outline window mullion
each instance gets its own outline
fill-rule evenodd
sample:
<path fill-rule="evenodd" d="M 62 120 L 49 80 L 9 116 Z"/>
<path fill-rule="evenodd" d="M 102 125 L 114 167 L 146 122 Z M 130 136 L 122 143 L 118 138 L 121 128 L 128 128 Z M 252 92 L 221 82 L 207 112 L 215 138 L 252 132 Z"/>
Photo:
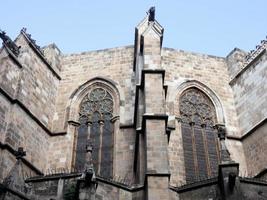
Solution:
<path fill-rule="evenodd" d="M 198 162 L 197 159 L 196 144 L 195 136 L 194 131 L 194 122 L 190 122 L 191 130 L 192 141 L 193 157 L 194 164 L 195 176 L 197 179 L 199 176 Z"/>
<path fill-rule="evenodd" d="M 202 135 L 204 146 L 205 155 L 206 163 L 208 177 L 211 177 L 211 169 L 209 155 L 207 140 L 206 135 L 207 134 L 206 131 L 206 124 L 202 124 L 201 127 L 202 127 L 201 131 L 202 129 Z"/>
<path fill-rule="evenodd" d="M 99 129 L 100 127 L 99 135 L 100 133 L 99 137 L 100 145 L 99 143 L 99 147 L 98 162 L 98 174 L 102 175 L 101 174 L 101 167 L 102 159 L 103 143 L 103 133 L 104 121 L 102 119 L 102 115 L 101 118 L 99 121 Z"/>

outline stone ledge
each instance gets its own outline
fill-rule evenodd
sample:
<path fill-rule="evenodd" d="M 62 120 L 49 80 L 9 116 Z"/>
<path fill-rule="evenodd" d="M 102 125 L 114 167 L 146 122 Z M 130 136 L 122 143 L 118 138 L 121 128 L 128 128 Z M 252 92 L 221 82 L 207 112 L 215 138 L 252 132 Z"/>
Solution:
<path fill-rule="evenodd" d="M 38 182 L 54 180 L 59 179 L 67 179 L 72 178 L 79 177 L 83 174 L 79 172 L 75 173 L 75 172 L 73 173 L 61 173 L 49 175 L 41 176 L 37 176 L 29 178 L 28 177 L 25 181 L 26 183 L 33 182 Z"/>
<path fill-rule="evenodd" d="M 267 186 L 267 181 L 262 180 L 255 178 L 249 178 L 243 177 L 239 177 L 240 182 L 249 183 L 255 184 L 258 185 L 262 185 Z"/>
<path fill-rule="evenodd" d="M 43 173 L 36 167 L 30 162 L 26 159 L 25 158 L 21 158 L 22 162 L 28 167 L 35 172 L 40 175 L 43 175 Z M 16 156 L 15 152 L 16 152 L 9 144 L 5 144 L 1 142 L 0 143 L 0 149 L 5 150 L 6 150 L 13 155 L 14 155 L 14 157 Z"/>
<path fill-rule="evenodd" d="M 146 123 L 145 125 L 146 120 L 163 120 L 165 121 L 166 131 L 167 133 L 167 126 L 168 118 L 169 116 L 165 114 L 157 114 L 151 113 L 153 114 L 148 113 L 144 113 L 142 117 L 142 126 L 138 128 L 139 129 L 135 131 L 138 131 L 136 132 L 143 133 L 146 128 Z"/>
<path fill-rule="evenodd" d="M 178 193 L 180 193 L 192 190 L 203 187 L 212 185 L 217 184 L 218 184 L 218 178 L 216 177 L 212 177 L 214 178 L 204 179 L 206 180 L 201 180 L 197 182 L 191 183 L 178 187 L 170 187 L 170 189 L 176 191 Z"/>
<path fill-rule="evenodd" d="M 267 121 L 267 117 L 265 118 L 253 127 L 247 132 L 240 137 L 236 136 L 228 135 L 225 137 L 228 139 L 242 141 L 251 135 L 259 128 L 264 125 Z"/>
<path fill-rule="evenodd" d="M 259 178 L 264 175 L 267 174 L 267 166 L 266 168 L 262 168 L 264 169 L 258 173 L 255 177 L 255 178 Z"/>
<path fill-rule="evenodd" d="M 99 176 L 96 176 L 96 180 L 100 182 L 108 184 L 118 188 L 123 189 L 127 191 L 132 192 L 139 191 L 144 189 L 144 185 L 136 184 L 130 185 L 126 185 L 119 182 L 115 181 L 111 179 L 107 179 Z"/>
<path fill-rule="evenodd" d="M 66 135 L 67 133 L 66 131 L 60 132 L 53 132 L 48 128 L 33 114 L 22 102 L 17 99 L 12 98 L 11 96 L 0 87 L 0 94 L 1 94 L 7 98 L 11 103 L 11 104 L 15 104 L 19 106 L 26 114 L 42 128 L 48 135 L 53 136 L 59 136 Z"/>
<path fill-rule="evenodd" d="M 30 198 L 29 198 L 20 192 L 18 191 L 16 191 L 12 189 L 7 187 L 1 183 L 0 184 L 0 191 L 2 190 L 4 192 L 8 192 L 18 197 L 23 200 L 30 200 Z M 1 192 L 0 194 L 1 196 Z"/>
<path fill-rule="evenodd" d="M 171 175 L 170 172 L 164 173 L 150 172 L 148 172 L 145 174 L 147 179 L 148 176 L 159 177 L 166 177 L 170 178 Z"/>
<path fill-rule="evenodd" d="M 142 88 L 144 87 L 145 78 L 145 74 L 161 74 L 162 76 L 162 82 L 164 85 L 165 74 L 165 70 L 163 69 L 143 69 L 141 73 L 141 78 L 140 85 L 136 85 L 139 86 Z"/>

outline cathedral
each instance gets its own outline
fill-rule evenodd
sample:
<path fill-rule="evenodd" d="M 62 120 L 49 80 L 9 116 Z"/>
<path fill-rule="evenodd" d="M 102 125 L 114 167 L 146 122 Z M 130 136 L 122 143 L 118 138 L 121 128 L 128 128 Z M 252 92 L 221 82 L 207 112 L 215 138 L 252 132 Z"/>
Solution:
<path fill-rule="evenodd" d="M 250 53 L 235 47 L 226 57 L 221 57 L 162 47 L 164 30 L 155 17 L 155 8 L 151 7 L 142 21 L 136 26 L 133 45 L 65 55 L 54 43 L 41 48 L 24 27 L 13 41 L 6 32 L 0 30 L 0 37 L 3 42 L 0 51 L 0 200 L 229 200 L 263 200 L 267 198 L 267 39 L 262 40 Z"/>

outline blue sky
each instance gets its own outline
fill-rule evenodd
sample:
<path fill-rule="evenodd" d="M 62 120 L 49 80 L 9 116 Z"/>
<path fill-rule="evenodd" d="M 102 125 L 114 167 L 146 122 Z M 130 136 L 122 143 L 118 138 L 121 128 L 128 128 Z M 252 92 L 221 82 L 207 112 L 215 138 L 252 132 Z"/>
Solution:
<path fill-rule="evenodd" d="M 1 2 L 0 20 L 0 28 L 6 31 L 11 38 L 15 38 L 22 27 L 26 27 L 28 33 L 32 34 L 32 37 L 37 40 L 37 44 L 42 46 L 54 42 L 60 48 L 63 53 L 75 53 L 128 45 L 132 45 L 134 41 L 134 30 L 136 25 L 142 20 L 150 6 L 156 6 L 156 18 L 165 29 L 164 36 L 163 46 L 182 50 L 209 54 L 219 56 L 226 56 L 235 46 L 248 51 L 254 48 L 267 34 L 267 16 L 266 12 L 267 4 L 267 0 L 175 0 L 160 0 L 156 1 L 148 0 L 115 0 L 111 1 L 105 0 L 78 0 L 74 1 L 66 0 L 47 0 L 43 1 L 29 0 L 9 0 Z"/>

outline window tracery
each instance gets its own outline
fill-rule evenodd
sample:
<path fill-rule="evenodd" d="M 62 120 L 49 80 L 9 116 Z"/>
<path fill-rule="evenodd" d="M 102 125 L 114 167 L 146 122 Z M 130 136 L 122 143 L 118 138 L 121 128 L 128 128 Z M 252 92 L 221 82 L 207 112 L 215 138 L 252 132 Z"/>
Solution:
<path fill-rule="evenodd" d="M 83 168 L 83 167 L 87 161 L 86 158 L 86 145 L 90 145 L 92 150 L 91 155 L 91 161 L 94 167 L 95 172 L 100 175 L 106 177 L 112 177 L 113 153 L 113 124 L 111 120 L 113 116 L 113 111 L 114 103 L 113 98 L 109 91 L 104 88 L 96 87 L 89 92 L 83 99 L 80 105 L 79 120 L 81 124 L 78 131 L 77 146 L 75 163 L 75 167 L 79 168 Z"/>
<path fill-rule="evenodd" d="M 180 98 L 180 114 L 183 143 L 185 163 L 186 182 L 190 182 L 205 178 L 211 177 L 216 175 L 219 159 L 219 150 L 218 141 L 214 127 L 216 120 L 216 115 L 215 108 L 212 103 L 210 99 L 202 92 L 196 88 L 190 88 L 184 92 Z"/>

